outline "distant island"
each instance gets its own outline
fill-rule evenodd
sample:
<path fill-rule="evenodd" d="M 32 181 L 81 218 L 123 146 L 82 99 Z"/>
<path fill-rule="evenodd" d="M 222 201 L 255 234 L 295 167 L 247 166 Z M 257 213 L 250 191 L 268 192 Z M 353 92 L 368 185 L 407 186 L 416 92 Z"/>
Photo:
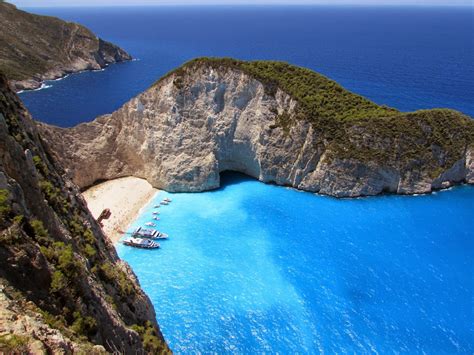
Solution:
<path fill-rule="evenodd" d="M 14 5 L 0 1 L 0 21 L 1 25 L 0 38 L 0 70 L 6 74 L 12 86 L 15 91 L 35 89 L 40 88 L 44 80 L 51 80 L 60 78 L 68 74 L 88 70 L 99 70 L 112 63 L 125 61 L 133 59 L 127 52 L 117 46 L 98 37 L 84 26 L 74 23 L 64 21 L 54 17 L 31 14 L 17 9 Z"/>
<path fill-rule="evenodd" d="M 198 58 L 167 74 L 146 91 L 110 115 L 67 129 L 40 124 L 40 132 L 54 154 L 82 189 L 97 182 L 124 176 L 145 177 L 154 187 L 170 191 L 202 191 L 219 188 L 219 173 L 228 170 L 241 172 L 265 182 L 338 197 L 356 197 L 386 193 L 409 194 L 427 193 L 459 183 L 474 183 L 474 121 L 460 112 L 447 109 L 436 109 L 405 113 L 372 102 L 345 89 L 335 82 L 313 71 L 281 62 L 263 61 L 246 62 L 228 58 Z"/>

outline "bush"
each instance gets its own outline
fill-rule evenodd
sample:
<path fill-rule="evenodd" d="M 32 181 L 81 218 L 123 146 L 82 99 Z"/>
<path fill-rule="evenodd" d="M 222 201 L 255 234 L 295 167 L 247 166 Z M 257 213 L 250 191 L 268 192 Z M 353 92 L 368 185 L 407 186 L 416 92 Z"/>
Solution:
<path fill-rule="evenodd" d="M 49 242 L 50 241 L 50 237 L 48 232 L 41 221 L 36 219 L 34 219 L 29 223 L 32 228 L 34 232 L 35 236 L 39 243 L 44 244 Z"/>
<path fill-rule="evenodd" d="M 9 194 L 8 190 L 4 189 L 0 189 L 0 223 L 4 223 L 7 217 L 11 210 L 8 200 L 9 196 Z"/>
<path fill-rule="evenodd" d="M 67 286 L 67 282 L 66 278 L 62 272 L 58 270 L 53 273 L 50 288 L 52 292 L 58 292 L 62 290 Z"/>
<path fill-rule="evenodd" d="M 0 336 L 0 353 L 11 354 L 24 354 L 28 353 L 28 349 L 29 337 L 12 334 L 8 334 L 6 335 Z"/>

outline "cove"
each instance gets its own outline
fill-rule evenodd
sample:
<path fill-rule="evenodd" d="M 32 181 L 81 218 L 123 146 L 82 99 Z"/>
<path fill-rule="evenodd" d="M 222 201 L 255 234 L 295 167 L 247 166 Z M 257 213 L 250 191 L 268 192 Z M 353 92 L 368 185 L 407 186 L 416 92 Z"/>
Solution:
<path fill-rule="evenodd" d="M 170 239 L 162 242 L 160 250 L 143 250 L 117 245 L 118 254 L 130 264 L 153 303 L 161 330 L 175 353 L 252 353 L 387 352 L 420 353 L 473 352 L 472 328 L 473 262 L 474 242 L 472 228 L 473 187 L 463 186 L 425 196 L 387 196 L 341 200 L 264 184 L 236 173 L 225 173 L 220 190 L 205 193 L 179 194 L 159 193 L 131 226 L 130 230 L 152 220 L 153 206 L 167 196 L 174 200 L 170 205 L 161 207 L 157 229 L 170 235 Z"/>

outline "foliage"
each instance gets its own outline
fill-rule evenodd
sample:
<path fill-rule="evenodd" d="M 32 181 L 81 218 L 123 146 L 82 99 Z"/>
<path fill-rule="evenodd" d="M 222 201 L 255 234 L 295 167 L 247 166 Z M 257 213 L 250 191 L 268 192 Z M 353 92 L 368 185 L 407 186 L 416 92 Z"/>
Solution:
<path fill-rule="evenodd" d="M 274 95 L 279 88 L 297 100 L 300 105 L 301 113 L 305 118 L 314 123 L 327 120 L 351 120 L 366 117 L 393 116 L 399 112 L 394 109 L 378 105 L 361 96 L 348 91 L 334 81 L 309 69 L 291 65 L 285 62 L 271 61 L 242 61 L 230 58 L 214 58 L 204 57 L 192 60 L 181 67 L 169 73 L 158 82 L 176 73 L 175 85 L 178 80 L 182 86 L 180 77 L 188 71 L 193 72 L 197 66 L 207 65 L 217 69 L 222 68 L 228 68 L 240 70 L 255 78 L 264 84 L 267 95 Z"/>
<path fill-rule="evenodd" d="M 63 273 L 61 271 L 57 270 L 53 273 L 50 287 L 52 292 L 58 292 L 64 289 L 67 285 L 67 280 Z"/>
<path fill-rule="evenodd" d="M 158 336 L 151 322 L 147 321 L 143 326 L 135 324 L 136 325 L 131 326 L 131 329 L 137 332 L 141 336 L 142 340 L 145 350 L 151 353 L 155 354 L 159 353 L 163 351 L 163 343 Z"/>
<path fill-rule="evenodd" d="M 29 337 L 12 334 L 7 334 L 0 336 L 0 353 L 11 354 L 23 354 L 28 353 L 28 349 Z"/>
<path fill-rule="evenodd" d="M 0 223 L 3 223 L 10 212 L 11 210 L 10 205 L 8 200 L 9 196 L 9 194 L 8 190 L 4 189 L 0 189 Z"/>
<path fill-rule="evenodd" d="M 132 284 L 126 274 L 120 269 L 116 267 L 110 262 L 106 262 L 99 266 L 100 275 L 108 282 L 115 284 L 118 288 L 120 295 L 124 298 L 133 294 L 134 292 L 134 288 Z"/>
<path fill-rule="evenodd" d="M 36 219 L 32 219 L 29 223 L 33 230 L 35 235 L 36 239 L 42 244 L 49 242 L 50 238 L 49 234 L 42 221 Z"/>
<path fill-rule="evenodd" d="M 72 325 L 71 326 L 71 330 L 78 334 L 83 334 L 81 335 L 87 336 L 91 335 L 96 332 L 97 328 L 97 323 L 95 319 L 89 316 L 83 317 L 80 312 L 77 311 L 73 313 L 74 321 Z"/>

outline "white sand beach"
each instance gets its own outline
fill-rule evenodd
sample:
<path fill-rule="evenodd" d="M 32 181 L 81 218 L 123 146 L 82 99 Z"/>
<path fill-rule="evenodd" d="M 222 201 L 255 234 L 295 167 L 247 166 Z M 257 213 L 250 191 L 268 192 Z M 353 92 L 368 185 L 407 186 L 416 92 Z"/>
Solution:
<path fill-rule="evenodd" d="M 84 192 L 83 195 L 87 203 L 90 210 L 95 218 L 98 218 L 101 213 L 104 209 L 109 208 L 111 212 L 111 216 L 107 219 L 102 221 L 104 231 L 115 244 L 120 238 L 122 234 L 118 231 L 125 230 L 130 223 L 138 216 L 140 209 L 146 205 L 154 196 L 159 190 L 152 187 L 146 180 L 133 177 L 126 177 L 105 182 L 92 187 Z"/>

